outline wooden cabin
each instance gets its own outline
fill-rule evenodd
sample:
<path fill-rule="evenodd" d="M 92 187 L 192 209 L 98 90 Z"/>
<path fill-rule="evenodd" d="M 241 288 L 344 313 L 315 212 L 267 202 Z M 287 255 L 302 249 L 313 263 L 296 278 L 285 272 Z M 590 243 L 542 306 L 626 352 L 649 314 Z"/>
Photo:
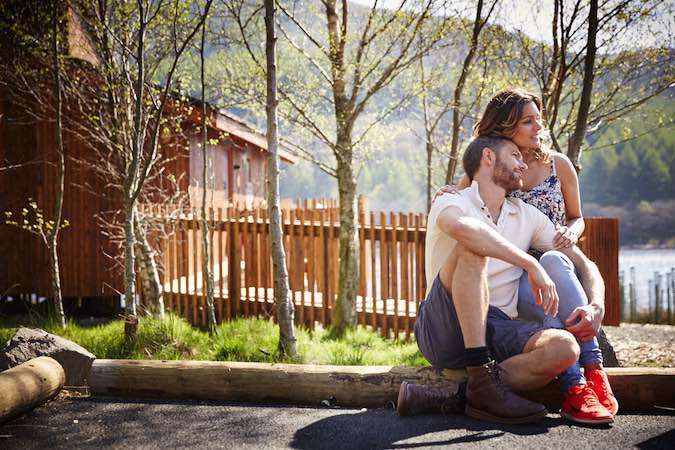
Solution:
<path fill-rule="evenodd" d="M 55 191 L 55 133 L 54 114 L 29 114 L 35 110 L 34 98 L 13 87 L 11 71 L 0 81 L 0 256 L 0 297 L 19 294 L 49 295 L 48 257 L 45 245 L 40 237 L 18 227 L 6 224 L 6 211 L 21 220 L 21 211 L 32 203 L 42 210 L 46 220 L 51 220 Z M 65 298 L 115 295 L 123 291 L 122 269 L 113 257 L 119 252 L 104 232 L 104 223 L 113 211 L 122 211 L 120 190 L 110 187 L 107 179 L 88 165 L 100 155 L 93 143 L 73 132 L 77 127 L 71 126 L 64 136 L 66 160 L 63 218 L 71 224 L 60 232 L 59 243 L 62 291 Z M 266 198 L 266 136 L 235 116 L 207 105 L 208 137 L 219 142 L 208 146 L 213 162 L 213 195 L 209 195 L 209 203 L 218 208 L 233 202 L 250 205 Z M 165 112 L 165 116 L 172 116 L 172 127 L 168 127 L 160 133 L 161 173 L 150 183 L 155 191 L 172 190 L 184 193 L 191 207 L 200 206 L 203 186 L 201 139 L 201 105 L 197 100 L 175 96 Z M 25 60 L 27 54 L 22 52 L 22 33 L 48 40 L 49 5 L 39 1 L 11 0 L 0 7 L 20 24 L 21 34 L 8 27 L 1 30 L 0 57 L 5 61 Z M 95 86 L 100 76 L 96 68 L 101 62 L 80 18 L 65 3 L 62 50 L 78 72 L 88 78 L 89 86 Z M 76 114 L 67 109 L 68 98 L 64 98 L 64 113 L 72 123 L 79 123 Z M 293 163 L 293 157 L 282 147 L 279 152 L 282 161 Z M 50 61 L 30 63 L 51 73 Z M 44 97 L 51 104 L 49 87 L 44 87 Z"/>
<path fill-rule="evenodd" d="M 43 212 L 47 220 L 51 219 L 55 187 L 55 126 L 53 121 L 36 119 L 25 113 L 4 88 L 0 88 L 0 215 L 0 296 L 34 293 L 41 296 L 49 295 L 48 254 L 40 237 L 20 228 L 5 224 L 5 212 L 11 212 L 15 218 L 33 201 Z M 111 256 L 117 251 L 106 236 L 101 221 L 106 219 L 103 213 L 122 209 L 119 192 L 107 186 L 106 181 L 83 163 L 93 150 L 91 144 L 66 131 L 64 138 L 66 164 L 63 218 L 71 224 L 61 231 L 59 245 L 63 297 L 85 297 L 114 295 L 122 291 L 121 267 L 116 267 Z M 251 205 L 266 198 L 267 153 L 265 136 L 234 116 L 209 107 L 209 138 L 220 138 L 219 143 L 208 147 L 213 163 L 213 196 L 208 200 L 215 208 L 235 203 Z M 189 114 L 181 121 L 182 133 L 179 137 L 164 133 L 160 141 L 161 152 L 170 162 L 165 165 L 162 177 L 175 176 L 179 190 L 188 193 L 189 206 L 196 207 L 201 204 L 202 170 L 201 134 L 197 126 L 201 121 L 199 114 Z M 282 161 L 293 164 L 294 158 L 283 147 L 279 153 Z"/>

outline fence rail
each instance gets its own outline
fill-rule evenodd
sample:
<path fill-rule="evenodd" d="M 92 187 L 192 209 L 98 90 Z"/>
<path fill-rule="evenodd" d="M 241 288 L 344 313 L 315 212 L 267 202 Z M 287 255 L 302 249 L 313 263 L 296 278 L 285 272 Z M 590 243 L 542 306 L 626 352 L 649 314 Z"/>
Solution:
<path fill-rule="evenodd" d="M 387 337 L 410 337 L 419 305 L 426 291 L 424 271 L 424 246 L 426 219 L 424 214 L 400 213 L 380 213 L 360 211 L 358 217 L 359 261 L 357 303 L 358 324 L 369 325 Z M 275 317 L 267 210 L 258 208 L 248 210 L 233 208 L 209 210 L 209 225 L 213 246 L 212 270 L 214 274 L 216 317 L 219 322 L 239 317 Z M 338 284 L 339 226 L 338 211 L 334 204 L 323 207 L 315 201 L 283 210 L 282 219 L 290 287 L 295 308 L 296 324 L 303 324 L 313 330 L 317 323 L 329 327 Z M 166 307 L 183 315 L 195 325 L 205 326 L 207 320 L 202 271 L 201 231 L 197 211 L 191 209 L 172 219 L 168 208 L 147 205 L 142 213 L 153 215 L 165 221 L 169 233 L 156 240 L 162 266 L 162 279 Z M 618 323 L 618 225 L 616 219 L 587 219 L 586 238 L 581 241 L 581 248 L 597 262 L 607 284 L 606 323 Z"/>

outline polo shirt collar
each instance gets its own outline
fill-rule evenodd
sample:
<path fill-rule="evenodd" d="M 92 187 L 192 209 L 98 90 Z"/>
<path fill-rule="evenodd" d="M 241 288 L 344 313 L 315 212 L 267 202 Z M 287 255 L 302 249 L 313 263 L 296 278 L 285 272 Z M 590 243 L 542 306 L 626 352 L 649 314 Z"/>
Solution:
<path fill-rule="evenodd" d="M 470 186 L 466 189 L 467 195 L 470 201 L 479 209 L 487 208 L 485 203 L 480 195 L 479 189 L 479 185 L 477 181 L 473 180 Z M 517 211 L 512 199 L 507 197 L 504 202 L 502 206 L 502 213 L 511 214 L 516 214 Z"/>

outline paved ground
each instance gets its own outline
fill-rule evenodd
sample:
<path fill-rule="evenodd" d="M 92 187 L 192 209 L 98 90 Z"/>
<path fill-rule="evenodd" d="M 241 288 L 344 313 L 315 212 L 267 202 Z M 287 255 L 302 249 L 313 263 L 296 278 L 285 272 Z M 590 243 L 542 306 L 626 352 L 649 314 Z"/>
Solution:
<path fill-rule="evenodd" d="M 0 449 L 83 448 L 132 448 L 155 449 L 186 448 L 257 448 L 338 449 L 437 448 L 449 446 L 516 449 L 525 448 L 599 449 L 604 448 L 675 448 L 675 411 L 665 410 L 655 415 L 618 415 L 614 425 L 600 428 L 574 427 L 554 413 L 538 424 L 530 426 L 502 426 L 475 421 L 459 415 L 442 415 L 399 418 L 392 409 L 342 409 L 249 405 L 209 402 L 125 400 L 78 397 L 56 400 L 0 428 Z"/>

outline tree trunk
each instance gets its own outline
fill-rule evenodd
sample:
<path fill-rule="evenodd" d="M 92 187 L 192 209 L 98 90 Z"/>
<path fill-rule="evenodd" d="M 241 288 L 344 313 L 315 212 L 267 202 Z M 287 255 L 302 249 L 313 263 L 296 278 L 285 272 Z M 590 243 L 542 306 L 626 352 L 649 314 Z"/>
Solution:
<path fill-rule="evenodd" d="M 560 0 L 554 0 L 554 9 L 551 23 L 552 39 L 553 44 L 552 53 L 548 67 L 548 69 L 544 75 L 546 77 L 543 81 L 544 86 L 542 90 L 542 102 L 544 110 L 550 121 L 549 126 L 551 126 L 554 120 L 551 118 L 552 108 L 553 90 L 555 85 L 559 64 L 561 63 L 560 50 L 560 40 L 558 34 L 558 23 L 560 11 Z"/>
<path fill-rule="evenodd" d="M 201 214 L 202 248 L 203 253 L 202 264 L 203 281 L 205 284 L 209 334 L 212 335 L 216 332 L 216 322 L 214 302 L 214 279 L 211 267 L 212 249 L 210 238 L 211 235 L 207 219 L 207 187 L 209 154 L 207 147 L 208 142 L 207 111 L 205 95 L 205 80 L 204 53 L 206 29 L 206 19 L 210 5 L 210 1 L 206 6 L 202 28 L 200 51 L 201 75 L 202 127 L 202 186 L 203 184 L 202 195 Z"/>
<path fill-rule="evenodd" d="M 424 54 L 420 59 L 420 70 L 422 90 L 421 94 L 422 98 L 423 119 L 424 123 L 425 135 L 426 163 L 426 196 L 427 214 L 430 210 L 432 201 L 432 162 L 434 146 L 433 141 L 433 130 L 430 122 L 428 100 L 427 86 L 425 77 Z"/>
<path fill-rule="evenodd" d="M 591 98 L 594 78 L 594 65 L 596 53 L 596 37 L 598 29 L 598 0 L 591 0 L 589 9 L 588 24 L 587 45 L 584 66 L 583 84 L 578 113 L 576 119 L 574 131 L 569 141 L 567 155 L 578 173 L 581 169 L 581 148 L 586 135 L 588 117 L 590 109 Z"/>
<path fill-rule="evenodd" d="M 146 26 L 146 14 L 143 2 L 138 2 L 139 14 L 139 29 L 137 34 L 136 53 L 137 78 L 133 85 L 134 108 L 133 114 L 131 159 L 125 173 L 124 181 L 125 217 L 124 231 L 125 235 L 125 270 L 124 275 L 126 311 L 133 318 L 137 316 L 136 305 L 135 268 L 135 237 L 134 228 L 137 196 L 142 182 L 140 174 L 140 162 L 144 146 L 144 135 L 142 131 L 143 115 L 143 105 L 145 82 L 145 57 L 144 49 Z"/>
<path fill-rule="evenodd" d="M 287 357 L 292 357 L 296 355 L 296 341 L 294 333 L 294 306 L 291 300 L 285 252 L 283 245 L 283 230 L 281 222 L 279 195 L 278 122 L 277 111 L 276 58 L 276 41 L 274 0 L 265 0 L 267 101 L 266 105 L 267 121 L 268 166 L 267 182 L 268 190 L 267 196 L 269 223 L 269 230 L 271 238 L 274 284 L 274 294 L 279 326 L 279 340 L 278 349 L 280 354 Z"/>
<path fill-rule="evenodd" d="M 135 203 L 133 200 L 127 200 L 125 205 L 126 213 L 124 228 L 125 238 L 125 269 L 124 273 L 125 293 L 125 308 L 127 315 L 137 316 L 135 299 L 136 295 L 135 278 L 135 255 L 134 251 L 135 241 L 134 229 Z"/>
<path fill-rule="evenodd" d="M 339 198 L 340 227 L 339 240 L 339 280 L 337 298 L 332 313 L 332 335 L 337 336 L 343 335 L 347 328 L 356 326 L 357 265 L 358 257 L 358 234 L 356 226 L 356 181 L 351 163 L 351 158 L 342 157 L 338 159 L 337 167 Z M 338 137 L 338 147 L 351 144 L 349 138 L 343 137 L 345 143 L 341 143 Z M 342 156 L 350 152 L 342 150 Z"/>
<path fill-rule="evenodd" d="M 135 254 L 137 259 L 144 303 L 150 314 L 155 315 L 163 320 L 165 311 L 163 300 L 163 288 L 160 281 L 158 269 L 155 258 L 155 252 L 147 240 L 146 230 L 141 221 L 136 210 L 134 214 Z"/>
<path fill-rule="evenodd" d="M 451 149 L 446 176 L 446 184 L 452 184 L 457 164 L 459 149 L 459 138 L 461 122 L 460 115 L 460 107 L 463 90 L 466 80 L 470 72 L 476 50 L 478 46 L 478 38 L 484 23 L 491 13 L 492 8 L 484 20 L 482 18 L 482 13 L 483 1 L 479 0 L 476 7 L 476 13 L 469 50 L 464 60 L 461 73 L 456 85 L 454 92 L 454 98 L 452 111 L 453 117 Z"/>
<path fill-rule="evenodd" d="M 59 13 L 57 0 L 52 0 L 53 28 L 52 42 L 53 46 L 56 111 L 55 135 L 56 139 L 56 168 L 57 172 L 56 179 L 53 218 L 53 228 L 47 232 L 52 291 L 53 303 L 53 317 L 62 328 L 66 327 L 65 317 L 62 300 L 58 254 L 58 236 L 61 225 L 62 208 L 64 193 L 64 180 L 65 166 L 64 149 L 62 135 L 62 107 L 58 33 Z"/>
<path fill-rule="evenodd" d="M 432 201 L 432 168 L 433 146 L 432 137 L 431 133 L 427 132 L 426 135 L 426 157 L 427 188 L 427 213 L 429 213 L 431 207 Z"/>
<path fill-rule="evenodd" d="M 13 418 L 27 412 L 58 394 L 65 384 L 65 373 L 63 367 L 53 358 L 46 356 L 39 356 L 0 373 L 0 391 L 2 395 L 0 399 L 0 425 Z"/>
<path fill-rule="evenodd" d="M 334 397 L 337 405 L 344 407 L 369 408 L 380 408 L 395 402 L 401 381 L 439 387 L 455 387 L 466 379 L 466 371 L 462 369 L 445 369 L 441 371 L 430 367 L 354 366 L 337 366 L 276 364 L 240 362 L 129 360 L 96 359 L 92 366 L 90 378 L 91 391 L 95 395 L 138 398 L 143 397 L 170 399 L 195 399 L 248 402 L 275 402 L 315 406 L 323 399 Z M 621 411 L 642 411 L 658 408 L 662 411 L 675 406 L 675 368 L 639 368 L 608 368 L 607 374 L 614 392 L 621 403 Z M 559 410 L 563 397 L 558 381 L 554 380 L 546 386 L 521 394 L 529 399 L 543 403 L 552 410 Z"/>

